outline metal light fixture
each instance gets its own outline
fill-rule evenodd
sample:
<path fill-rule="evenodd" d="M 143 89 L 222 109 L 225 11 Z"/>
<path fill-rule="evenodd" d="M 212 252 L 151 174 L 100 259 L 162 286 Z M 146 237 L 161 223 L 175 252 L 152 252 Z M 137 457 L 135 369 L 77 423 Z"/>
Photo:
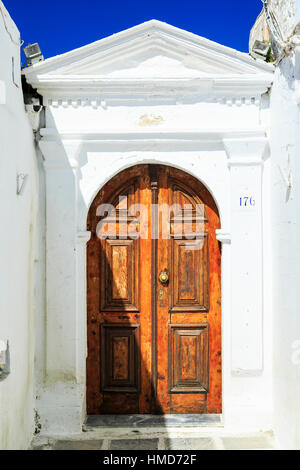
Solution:
<path fill-rule="evenodd" d="M 251 53 L 252 57 L 257 58 L 264 60 L 266 60 L 267 57 L 270 49 L 270 44 L 257 40 L 254 43 Z"/>
<path fill-rule="evenodd" d="M 41 50 L 37 42 L 33 44 L 29 44 L 25 47 L 23 49 L 25 55 L 27 60 L 26 64 L 29 66 L 44 60 Z"/>

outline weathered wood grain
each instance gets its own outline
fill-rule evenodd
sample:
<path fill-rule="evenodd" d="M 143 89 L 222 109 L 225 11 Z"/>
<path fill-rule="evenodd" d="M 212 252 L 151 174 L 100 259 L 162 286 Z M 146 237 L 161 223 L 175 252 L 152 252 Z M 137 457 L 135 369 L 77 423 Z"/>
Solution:
<path fill-rule="evenodd" d="M 195 178 L 179 170 L 164 166 L 138 165 L 120 173 L 105 185 L 97 195 L 89 211 L 87 227 L 93 234 L 87 248 L 87 303 L 88 325 L 87 392 L 87 409 L 89 414 L 172 413 L 222 413 L 221 298 L 220 274 L 221 264 L 221 254 L 215 231 L 220 225 L 217 208 L 208 190 Z M 117 219 L 117 237 L 109 236 L 113 228 L 109 219 L 106 226 L 109 238 L 100 241 L 96 234 L 99 218 L 96 208 L 102 203 L 113 203 L 116 208 Z M 147 208 L 147 219 L 137 220 L 130 230 L 142 229 L 148 233 L 147 239 L 133 239 L 125 235 L 129 223 L 136 219 L 136 214 L 130 212 L 130 206 L 138 203 L 144 204 Z M 160 213 L 159 240 L 151 240 L 152 219 L 155 215 L 151 210 L 151 202 L 175 207 L 165 219 Z M 190 240 L 189 235 L 195 230 L 196 224 L 202 224 L 203 234 L 195 240 Z M 159 273 L 167 270 L 170 280 L 165 284 L 159 283 Z M 183 221 L 179 209 L 188 204 Z M 163 240 L 165 229 L 170 230 L 171 236 Z M 197 204 L 203 204 L 202 212 L 196 211 Z M 200 249 L 188 250 L 199 243 Z M 181 240 L 178 236 L 180 232 L 184 235 Z"/>

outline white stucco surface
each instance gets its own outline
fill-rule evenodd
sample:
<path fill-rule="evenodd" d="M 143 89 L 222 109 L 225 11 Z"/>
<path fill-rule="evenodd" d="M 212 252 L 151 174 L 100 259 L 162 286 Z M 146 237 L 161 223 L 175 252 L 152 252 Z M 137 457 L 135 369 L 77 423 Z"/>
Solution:
<path fill-rule="evenodd" d="M 1 287 L 0 304 L 0 340 L 9 344 L 10 364 L 10 373 L 4 380 L 0 380 L 0 449 L 27 449 L 31 441 L 34 428 L 34 292 L 35 283 L 34 268 L 36 257 L 37 215 L 37 185 L 38 179 L 35 150 L 32 131 L 25 113 L 21 83 L 20 60 L 20 36 L 18 31 L 1 2 L 0 3 L 1 12 L 0 19 L 0 55 L 1 59 L 0 76 L 0 181 L 1 194 L 0 215 L 1 224 L 0 237 L 0 283 Z M 17 174 L 27 174 L 26 183 L 21 194 L 17 195 Z M 14 58 L 15 68 L 14 83 L 12 72 L 12 57 Z"/>
<path fill-rule="evenodd" d="M 293 32 L 296 22 L 297 24 L 296 18 L 298 13 L 298 9 L 297 0 L 269 0 L 270 9 L 273 12 L 282 32 L 284 40 L 285 39 L 289 38 Z"/>
<path fill-rule="evenodd" d="M 44 97 L 45 121 L 38 133 L 39 148 L 35 147 L 33 134 L 24 107 L 20 76 L 19 33 L 0 2 L 6 24 L 0 15 L 0 124 L 1 143 L 0 182 L 2 200 L 0 211 L 2 229 L 0 233 L 0 345 L 9 342 L 10 374 L 0 382 L 0 449 L 26 449 L 34 431 L 34 417 L 41 426 L 41 436 L 80 434 L 86 415 L 85 401 L 87 340 L 86 335 L 86 245 L 90 235 L 86 227 L 87 212 L 96 194 L 107 181 L 123 169 L 141 163 L 160 163 L 180 168 L 203 182 L 212 193 L 220 212 L 221 228 L 216 235 L 222 246 L 222 346 L 223 368 L 223 420 L 226 431 L 256 431 L 274 429 L 281 448 L 300 448 L 300 328 L 297 289 L 300 275 L 299 232 L 299 155 L 300 51 L 295 47 L 273 72 L 273 67 L 246 55 L 160 22 L 152 21 L 24 70 L 27 81 Z M 270 5 L 276 15 L 285 38 L 289 38 L 300 19 L 300 0 L 271 0 Z M 17 196 L 17 176 L 27 175 L 22 192 Z M 35 127 L 37 122 L 31 111 L 31 121 Z M 12 56 L 15 63 L 14 81 L 12 71 Z"/>
<path fill-rule="evenodd" d="M 43 376 L 38 385 L 37 406 L 44 434 L 63 434 L 80 431 L 85 417 L 86 303 L 86 243 L 89 238 L 86 228 L 87 213 L 95 195 L 109 179 L 123 169 L 139 163 L 160 163 L 180 168 L 202 181 L 211 192 L 219 208 L 222 227 L 216 235 L 222 244 L 223 404 L 223 419 L 227 429 L 269 429 L 272 424 L 272 404 L 271 281 L 268 219 L 269 215 L 269 200 L 268 193 L 270 173 L 268 142 L 267 138 L 269 105 L 266 93 L 273 79 L 272 66 L 256 62 L 246 55 L 160 22 L 151 21 L 77 50 L 49 60 L 25 70 L 26 78 L 42 94 L 46 111 L 45 128 L 41 129 L 40 148 L 45 159 L 46 189 L 46 258 L 47 300 L 45 342 L 40 344 L 38 355 L 45 358 Z M 239 199 L 245 197 L 254 203 L 243 205 Z"/>
<path fill-rule="evenodd" d="M 300 62 L 299 53 L 296 49 L 296 54 L 283 60 L 276 72 L 276 76 L 271 96 L 271 113 L 272 117 L 271 136 L 272 168 L 272 211 L 273 255 L 273 277 L 274 359 L 274 421 L 276 434 L 283 448 L 300 449 L 300 406 L 299 402 L 300 388 L 300 306 L 298 292 L 298 281 L 300 273 L 300 254 L 299 250 L 300 228 L 299 224 L 300 202 L 299 186 L 300 182 L 299 153 L 300 144 L 299 135 L 299 105 L 296 100 L 295 87 L 297 89 L 300 78 L 299 70 Z"/>
<path fill-rule="evenodd" d="M 300 73 L 299 40 L 300 0 L 269 0 L 269 12 L 273 14 L 282 34 L 286 46 L 286 53 L 278 57 L 280 62 L 276 70 L 271 95 L 270 114 L 271 118 L 270 135 L 272 175 L 271 183 L 272 211 L 271 225 L 272 229 L 273 325 L 273 346 L 274 350 L 273 363 L 274 429 L 279 442 L 283 448 L 300 449 L 300 410 L 299 405 L 300 375 L 299 304 L 297 290 L 300 263 L 298 250 L 299 230 L 299 166 L 298 162 L 299 144 L 299 88 Z"/>

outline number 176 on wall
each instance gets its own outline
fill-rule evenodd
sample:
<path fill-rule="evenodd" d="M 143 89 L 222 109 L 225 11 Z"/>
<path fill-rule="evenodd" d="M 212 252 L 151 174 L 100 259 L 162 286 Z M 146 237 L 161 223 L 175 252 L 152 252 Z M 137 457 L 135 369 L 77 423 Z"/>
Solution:
<path fill-rule="evenodd" d="M 243 196 L 239 198 L 239 206 L 242 207 L 252 207 L 256 205 L 255 200 L 253 196 Z"/>

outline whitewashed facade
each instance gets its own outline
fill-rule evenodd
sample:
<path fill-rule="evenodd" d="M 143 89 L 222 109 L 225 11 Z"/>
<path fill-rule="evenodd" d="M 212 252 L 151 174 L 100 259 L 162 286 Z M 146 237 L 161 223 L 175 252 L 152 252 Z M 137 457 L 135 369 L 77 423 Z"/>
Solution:
<path fill-rule="evenodd" d="M 300 176 L 299 160 L 300 140 L 300 117 L 299 113 L 300 97 L 300 0 L 271 0 L 271 7 L 276 15 L 289 53 L 283 55 L 282 59 L 276 68 L 271 95 L 271 131 L 270 138 L 271 146 L 272 180 L 271 190 L 272 198 L 272 234 L 273 246 L 272 250 L 273 274 L 273 359 L 274 371 L 273 375 L 274 405 L 274 430 L 282 447 L 290 449 L 300 448 L 300 404 L 298 399 L 300 392 L 300 307 L 298 295 L 298 282 L 300 270 L 300 260 L 298 244 L 300 233 L 299 215 L 300 207 L 300 196 L 299 192 Z"/>
<path fill-rule="evenodd" d="M 299 305 L 297 294 L 300 261 L 297 243 L 299 237 L 298 156 L 299 140 L 299 30 L 300 0 L 270 0 L 270 4 L 279 19 L 285 42 L 293 45 L 276 67 L 172 26 L 153 20 L 76 50 L 47 60 L 24 70 L 26 80 L 42 97 L 43 111 L 39 121 L 33 107 L 25 106 L 39 146 L 34 147 L 34 137 L 25 114 L 21 92 L 18 31 L 5 10 L 6 25 L 0 27 L 2 51 L 8 62 L 0 78 L 0 115 L 5 153 L 1 154 L 1 185 L 6 203 L 0 205 L 3 224 L 16 230 L 2 230 L 0 279 L 3 293 L 0 297 L 0 345 L 10 341 L 10 374 L 0 382 L 0 448 L 27 448 L 35 427 L 44 435 L 80 433 L 86 417 L 86 363 L 87 347 L 86 308 L 86 244 L 90 236 L 86 226 L 88 211 L 95 196 L 105 183 L 122 170 L 140 163 L 159 163 L 179 168 L 199 179 L 211 191 L 220 212 L 221 228 L 215 235 L 222 244 L 222 301 L 223 423 L 226 430 L 273 430 L 282 448 L 299 448 L 300 340 Z M 20 174 L 29 175 L 21 194 L 15 194 L 21 182 Z M 12 74 L 11 55 L 16 68 Z"/>
<path fill-rule="evenodd" d="M 72 52 L 53 58 L 25 70 L 26 79 L 42 95 L 46 113 L 46 126 L 40 130 L 41 138 L 39 145 L 45 159 L 46 184 L 47 308 L 47 324 L 41 357 L 45 357 L 45 380 L 41 383 L 37 405 L 44 433 L 79 432 L 85 418 L 86 303 L 85 264 L 86 243 L 89 238 L 86 228 L 87 212 L 96 194 L 107 181 L 123 169 L 139 163 L 158 163 L 177 167 L 195 176 L 209 188 L 220 210 L 222 229 L 215 235 L 223 243 L 222 262 L 223 373 L 223 418 L 226 427 L 237 429 L 269 429 L 272 421 L 271 325 L 270 294 L 269 206 L 270 158 L 268 137 L 269 121 L 269 103 L 267 92 L 273 80 L 273 66 L 256 62 L 248 56 L 158 21 L 153 20 Z"/>
<path fill-rule="evenodd" d="M 40 260 L 38 252 L 38 231 L 39 184 L 38 161 L 33 133 L 25 112 L 21 81 L 20 64 L 20 33 L 0 1 L 0 54 L 1 58 L 0 77 L 0 192 L 1 196 L 0 209 L 1 228 L 0 233 L 0 282 L 1 286 L 0 299 L 0 367 L 3 371 L 0 375 L 0 449 L 26 449 L 30 445 L 34 429 L 34 387 L 35 311 L 37 299 L 36 290 L 37 272 Z"/>

